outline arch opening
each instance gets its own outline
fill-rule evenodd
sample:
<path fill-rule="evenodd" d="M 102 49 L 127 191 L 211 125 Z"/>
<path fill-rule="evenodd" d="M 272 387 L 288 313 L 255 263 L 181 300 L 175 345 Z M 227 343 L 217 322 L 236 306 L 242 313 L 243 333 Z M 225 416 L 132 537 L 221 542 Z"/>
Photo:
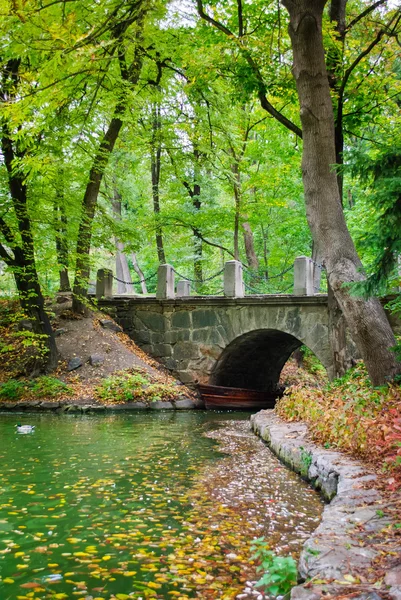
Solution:
<path fill-rule="evenodd" d="M 226 347 L 217 361 L 210 376 L 210 384 L 219 386 L 257 390 L 272 393 L 280 391 L 279 382 L 280 374 L 285 364 L 293 352 L 303 344 L 300 340 L 289 334 L 278 330 L 264 329 L 250 332 L 238 337 Z"/>

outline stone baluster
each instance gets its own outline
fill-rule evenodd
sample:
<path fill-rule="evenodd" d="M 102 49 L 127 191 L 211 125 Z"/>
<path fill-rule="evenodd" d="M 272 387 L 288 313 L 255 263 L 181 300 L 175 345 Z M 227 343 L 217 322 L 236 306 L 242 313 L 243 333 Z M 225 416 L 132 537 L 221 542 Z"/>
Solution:
<path fill-rule="evenodd" d="M 168 264 L 164 264 L 159 266 L 157 280 L 157 284 L 156 299 L 175 299 L 174 271 L 172 266 Z"/>
<path fill-rule="evenodd" d="M 96 299 L 107 298 L 111 298 L 113 295 L 113 271 L 109 269 L 100 269 L 97 271 L 96 288 Z"/>
<path fill-rule="evenodd" d="M 295 259 L 294 264 L 294 286 L 293 295 L 299 295 L 314 296 L 314 266 L 313 261 L 311 258 L 304 256 L 300 256 Z"/>
<path fill-rule="evenodd" d="M 225 262 L 224 277 L 224 295 L 227 297 L 244 297 L 244 292 L 243 273 L 242 266 L 241 262 L 234 260 Z"/>
<path fill-rule="evenodd" d="M 181 280 L 177 282 L 176 296 L 179 297 L 187 297 L 191 295 L 191 286 L 189 281 L 187 280 Z"/>

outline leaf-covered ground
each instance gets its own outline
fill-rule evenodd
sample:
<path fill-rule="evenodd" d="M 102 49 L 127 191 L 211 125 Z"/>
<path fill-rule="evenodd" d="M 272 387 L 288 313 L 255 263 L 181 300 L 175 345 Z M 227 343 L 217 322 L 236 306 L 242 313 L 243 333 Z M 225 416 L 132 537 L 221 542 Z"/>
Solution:
<path fill-rule="evenodd" d="M 138 400 L 148 403 L 155 401 L 170 400 L 193 396 L 192 392 L 178 382 L 155 361 L 138 348 L 126 334 L 102 328 L 99 321 L 106 316 L 95 312 L 87 317 L 74 316 L 69 308 L 70 302 L 61 304 L 49 303 L 48 307 L 54 330 L 63 332 L 56 340 L 60 356 L 59 366 L 56 372 L 46 376 L 42 376 L 32 379 L 29 375 L 29 366 L 32 355 L 40 350 L 40 341 L 27 329 L 20 329 L 25 319 L 17 301 L 0 299 L 0 401 L 7 402 L 46 400 L 69 401 L 72 397 L 75 403 L 91 403 L 112 404 Z M 70 372 L 68 370 L 68 362 L 75 357 L 81 358 L 82 366 Z M 102 357 L 102 363 L 97 366 L 91 366 L 89 356 L 94 354 Z"/>
<path fill-rule="evenodd" d="M 382 589 L 385 574 L 401 562 L 401 405 L 400 386 L 395 384 L 387 387 L 372 388 L 363 364 L 359 364 L 343 378 L 319 387 L 312 387 L 299 383 L 288 388 L 284 396 L 276 406 L 277 413 L 286 420 L 307 422 L 311 439 L 327 448 L 339 449 L 366 463 L 367 467 L 378 475 L 378 481 L 375 485 L 381 489 L 383 500 L 383 509 L 380 516 L 387 518 L 390 524 L 377 534 L 370 534 L 364 526 L 356 527 L 352 534 L 361 546 L 371 547 L 378 550 L 378 557 L 371 572 L 357 573 L 354 583 L 377 586 L 377 594 Z M 352 597 L 352 592 L 349 596 L 341 594 L 341 598 Z M 384 595 L 379 597 L 388 598 Z"/>

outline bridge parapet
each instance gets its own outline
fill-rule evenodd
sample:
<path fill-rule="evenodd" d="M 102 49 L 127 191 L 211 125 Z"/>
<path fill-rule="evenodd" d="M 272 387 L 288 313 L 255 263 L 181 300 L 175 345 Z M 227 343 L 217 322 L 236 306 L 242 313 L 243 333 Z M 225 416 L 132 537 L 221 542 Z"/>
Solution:
<path fill-rule="evenodd" d="M 175 288 L 175 276 L 183 277 L 170 264 L 164 264 L 158 266 L 157 277 L 157 284 L 156 299 L 173 299 L 177 297 L 191 297 L 191 279 L 182 277 Z M 223 274 L 223 295 L 228 298 L 243 298 L 246 294 L 246 289 L 250 291 L 252 295 L 262 295 L 246 283 L 244 279 L 243 266 L 240 261 L 232 260 L 225 263 L 224 268 L 213 276 L 207 278 L 207 282 Z M 315 296 L 314 283 L 314 275 L 315 263 L 309 258 L 305 256 L 295 258 L 294 267 L 293 294 L 299 296 Z M 118 280 L 109 269 L 100 269 L 97 274 L 96 289 L 96 297 L 99 299 L 113 296 L 112 287 L 114 279 Z M 273 277 L 279 277 L 288 272 L 292 267 Z M 133 282 L 121 282 L 127 284 Z"/>

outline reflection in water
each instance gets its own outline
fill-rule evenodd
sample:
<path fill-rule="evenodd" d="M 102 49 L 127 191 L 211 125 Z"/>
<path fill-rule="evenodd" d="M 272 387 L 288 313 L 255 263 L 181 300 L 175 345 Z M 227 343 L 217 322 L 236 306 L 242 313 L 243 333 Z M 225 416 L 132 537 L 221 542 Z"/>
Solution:
<path fill-rule="evenodd" d="M 16 416 L 0 415 L 0 586 L 2 599 L 29 598 L 127 598 L 234 598 L 242 590 L 247 579 L 254 577 L 254 567 L 249 561 L 249 543 L 253 537 L 265 536 L 279 552 L 298 551 L 303 540 L 317 525 L 322 505 L 310 488 L 280 464 L 250 431 L 246 415 L 191 412 L 88 417 L 29 415 L 29 423 L 36 426 L 34 433 L 22 436 L 15 432 Z M 28 416 L 23 415 L 20 421 L 28 423 Z"/>

